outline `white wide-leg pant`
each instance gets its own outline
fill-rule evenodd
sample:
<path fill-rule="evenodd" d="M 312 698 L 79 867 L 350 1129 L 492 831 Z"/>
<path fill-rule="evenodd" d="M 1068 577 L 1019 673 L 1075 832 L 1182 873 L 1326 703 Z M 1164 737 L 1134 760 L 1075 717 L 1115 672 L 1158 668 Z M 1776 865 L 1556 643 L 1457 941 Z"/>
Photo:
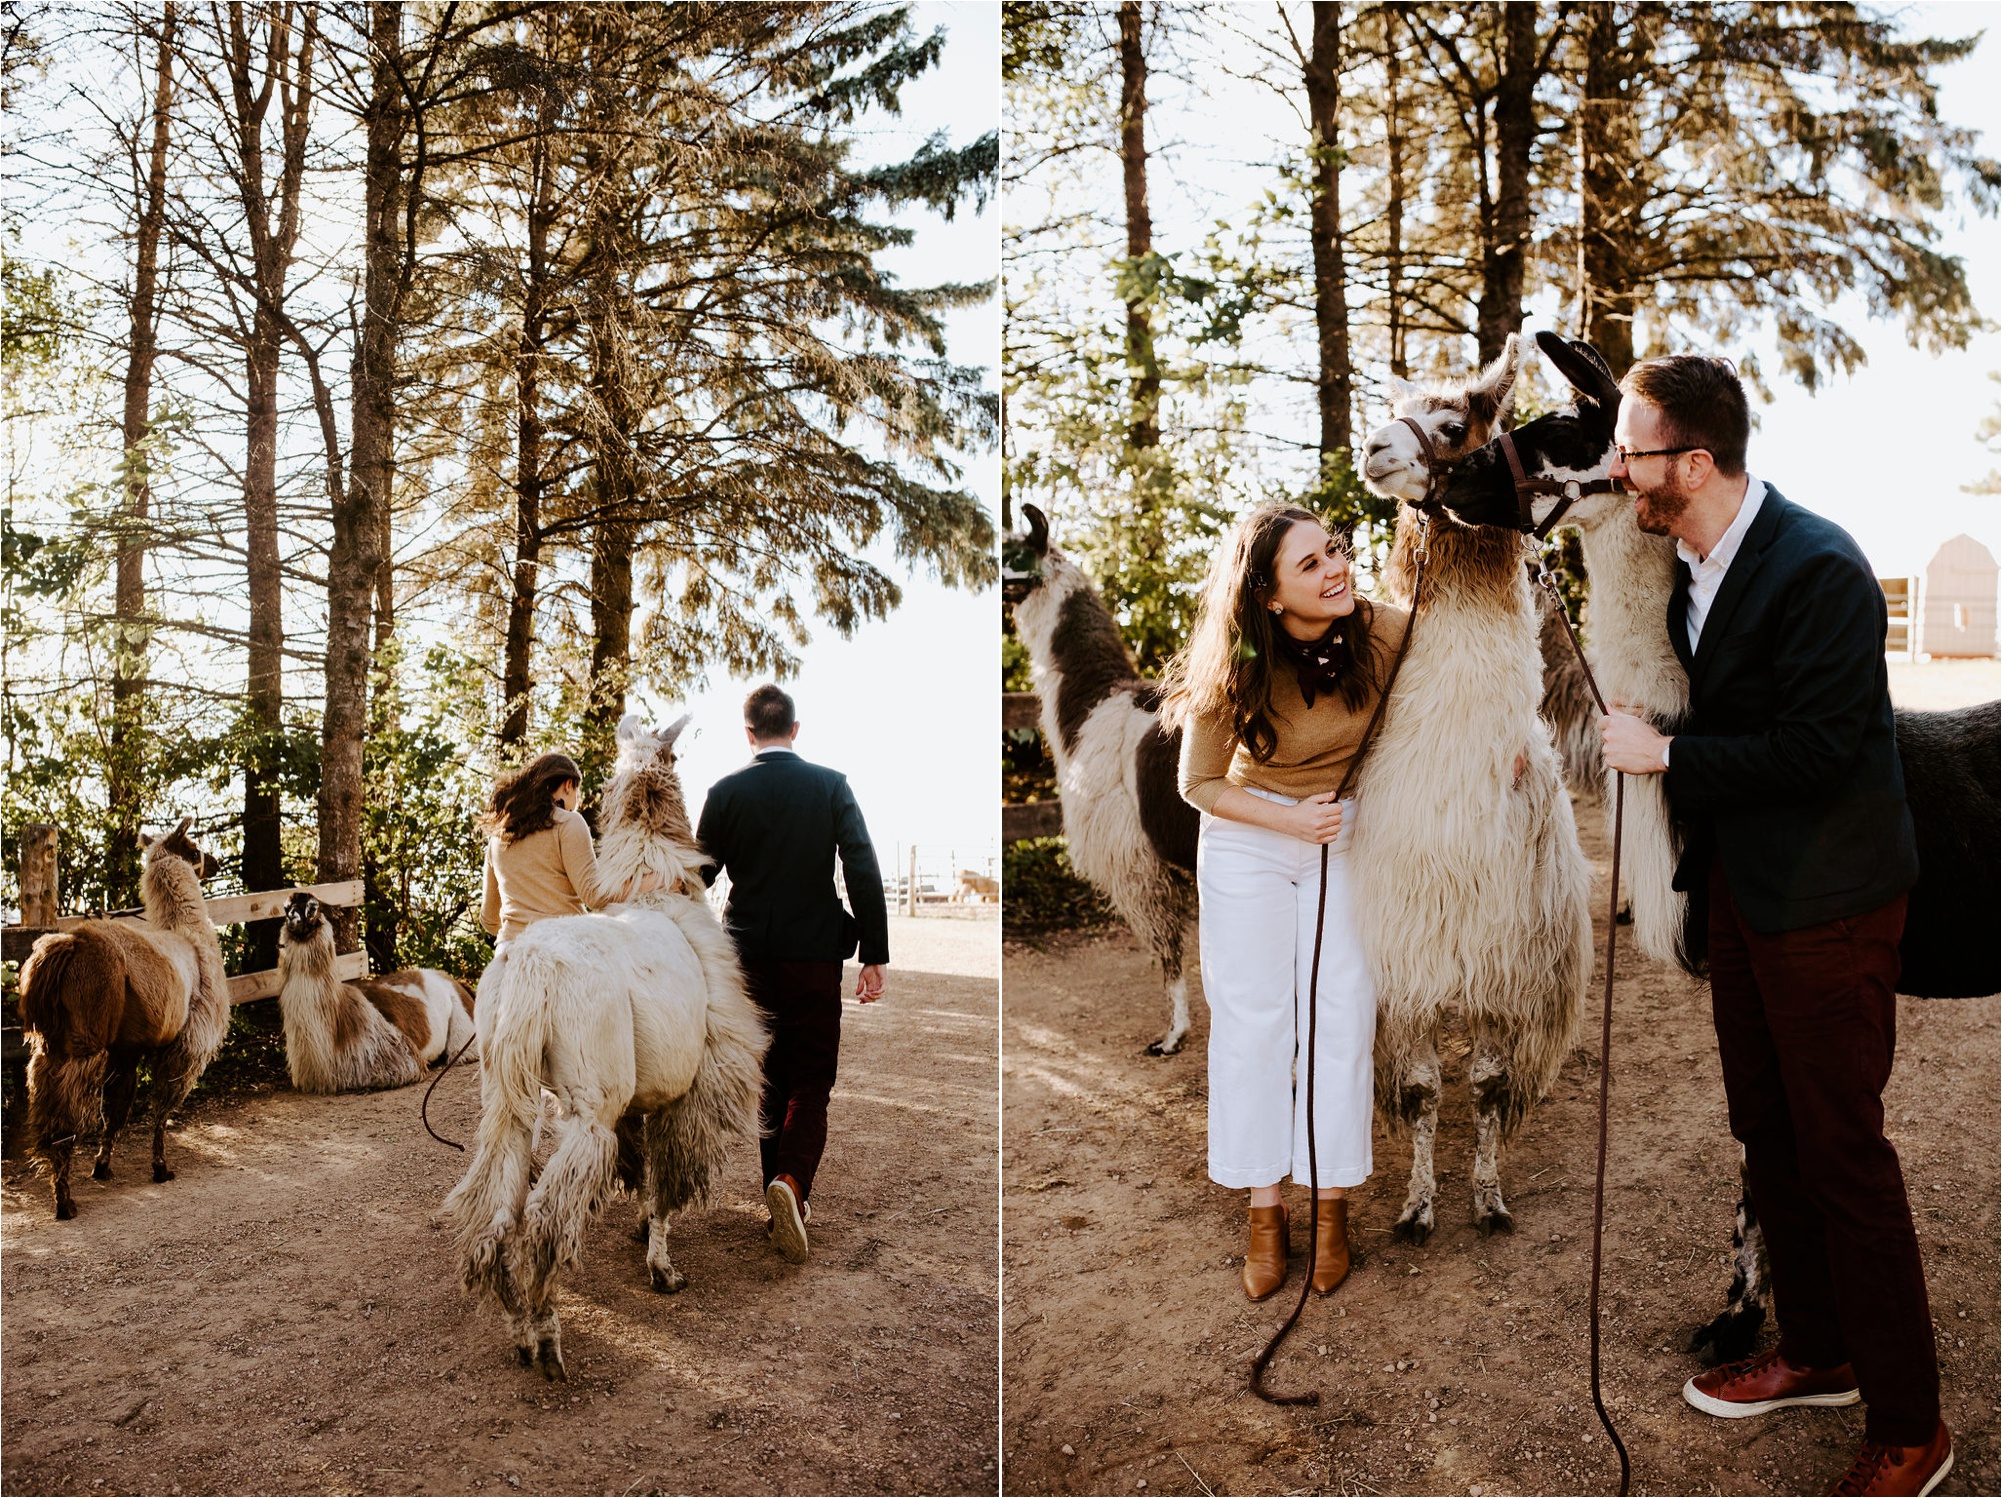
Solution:
<path fill-rule="evenodd" d="M 1290 1169 L 1297 1184 L 1311 1180 L 1306 1122 L 1309 971 L 1312 967 L 1320 876 L 1320 846 L 1251 825 L 1203 816 L 1198 851 L 1201 964 L 1204 993 L 1210 1009 L 1208 1146 L 1210 1179 L 1229 1188 L 1277 1184 Z M 1358 1186 L 1370 1175 L 1375 995 L 1354 926 L 1347 876 L 1354 803 L 1344 803 L 1344 826 L 1330 853 L 1317 1001 L 1314 1140 L 1320 1187 Z M 1249 793 L 1289 805 L 1292 799 L 1253 789 Z"/>

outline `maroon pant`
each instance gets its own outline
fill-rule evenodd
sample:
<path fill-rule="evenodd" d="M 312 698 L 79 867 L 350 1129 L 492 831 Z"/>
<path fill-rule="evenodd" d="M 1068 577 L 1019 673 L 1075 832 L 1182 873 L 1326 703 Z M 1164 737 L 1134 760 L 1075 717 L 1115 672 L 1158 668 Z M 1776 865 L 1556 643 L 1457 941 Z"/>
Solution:
<path fill-rule="evenodd" d="M 1744 924 L 1719 863 L 1712 866 L 1709 920 L 1712 1000 L 1732 1133 L 1745 1147 L 1752 1202 L 1767 1239 L 1781 1354 L 1796 1365 L 1822 1369 L 1852 1362 L 1867 1407 L 1866 1438 L 1899 1446 L 1929 1442 L 1940 1418 L 1935 1347 L 1919 1248 L 1897 1154 L 1884 1135 L 1881 1093 L 1892 1069 L 1905 897 L 1856 917 L 1765 935 Z"/>
<path fill-rule="evenodd" d="M 839 961 L 744 962 L 748 995 L 764 1014 L 773 1039 L 764 1061 L 764 1083 L 761 1104 L 763 1182 L 767 1185 L 780 1173 L 792 1176 L 804 1200 L 809 1194 L 826 1143 L 828 1103 L 836 1077 L 841 1018 L 843 964 Z"/>

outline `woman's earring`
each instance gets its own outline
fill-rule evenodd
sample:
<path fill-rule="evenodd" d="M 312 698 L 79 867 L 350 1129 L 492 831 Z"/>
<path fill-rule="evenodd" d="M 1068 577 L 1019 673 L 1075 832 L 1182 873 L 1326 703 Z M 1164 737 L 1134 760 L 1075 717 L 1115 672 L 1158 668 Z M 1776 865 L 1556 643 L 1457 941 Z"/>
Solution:
<path fill-rule="evenodd" d="M 1284 611 L 1282 602 L 1274 600 L 1269 606 L 1271 612 L 1275 615 L 1282 615 Z"/>

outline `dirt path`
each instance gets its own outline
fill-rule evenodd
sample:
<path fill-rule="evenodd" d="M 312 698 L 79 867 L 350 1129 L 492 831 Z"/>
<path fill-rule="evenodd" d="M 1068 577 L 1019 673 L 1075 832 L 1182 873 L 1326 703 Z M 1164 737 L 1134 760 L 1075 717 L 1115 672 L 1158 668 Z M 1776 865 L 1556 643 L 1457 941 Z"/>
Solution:
<path fill-rule="evenodd" d="M 1206 1007 L 1182 1055 L 1161 1062 L 1141 1053 L 1164 1020 L 1158 975 L 1125 931 L 1102 939 L 1006 950 L 1007 1010 L 1004 1038 L 1004 1469 L 1009 1493 L 1582 1493 L 1615 1491 L 1618 1466 L 1590 1408 L 1586 1369 L 1590 1213 L 1596 1129 L 1596 1028 L 1505 1160 L 1503 1182 L 1519 1231 L 1484 1242 L 1467 1222 L 1472 1125 L 1464 1078 L 1465 1032 L 1455 1038 L 1440 1132 L 1440 1230 L 1423 1250 L 1390 1239 L 1410 1160 L 1408 1143 L 1376 1134 L 1377 1175 L 1353 1197 L 1358 1269 L 1332 1301 L 1312 1303 L 1276 1365 L 1275 1387 L 1322 1390 L 1319 1409 L 1275 1409 L 1243 1392 L 1250 1356 L 1291 1306 L 1299 1278 L 1261 1307 L 1247 1303 L 1238 1284 L 1242 1199 L 1204 1178 Z M 1606 1242 L 1606 1389 L 1635 1463 L 1635 1493 L 1821 1492 L 1847 1465 L 1862 1430 L 1861 1409 L 1801 1412 L 1727 1424 L 1695 1414 L 1678 1395 L 1697 1362 L 1682 1351 L 1691 1330 L 1722 1306 L 1737 1176 L 1704 988 L 1677 972 L 1635 958 L 1623 934 L 1614 1040 L 1614 1109 Z M 1997 1000 L 1901 1003 L 1898 1065 L 1886 1101 L 1919 1219 L 1958 1461 L 1942 1493 L 1997 1492 Z M 1595 809 L 1579 817 L 1603 887 L 1605 846 Z"/>
<path fill-rule="evenodd" d="M 10 1176 L 4 1195 L 4 1486 L 8 1492 L 992 1493 L 995 1486 L 995 1153 L 996 923 L 893 921 L 891 991 L 881 1005 L 848 1008 L 829 1148 L 814 1199 L 813 1261 L 795 1270 L 766 1246 L 755 1156 L 734 1160 L 718 1205 L 677 1224 L 675 1258 L 691 1285 L 674 1299 L 650 1292 L 624 1197 L 592 1228 L 584 1267 L 559 1292 L 571 1383 L 554 1387 L 517 1367 L 498 1321 L 459 1294 L 447 1245 L 426 1219 L 464 1168 L 464 1158 L 430 1141 L 418 1124 L 419 1089 L 326 1099 L 286 1093 L 195 1111 L 169 1141 L 178 1181 L 146 1183 L 142 1144 L 125 1150 L 113 1183 L 80 1182 L 78 1220 L 55 1224 L 43 1182 Z M 444 1078 L 431 1118 L 445 1136 L 467 1140 L 477 1115 L 477 1076 L 468 1069 Z"/>

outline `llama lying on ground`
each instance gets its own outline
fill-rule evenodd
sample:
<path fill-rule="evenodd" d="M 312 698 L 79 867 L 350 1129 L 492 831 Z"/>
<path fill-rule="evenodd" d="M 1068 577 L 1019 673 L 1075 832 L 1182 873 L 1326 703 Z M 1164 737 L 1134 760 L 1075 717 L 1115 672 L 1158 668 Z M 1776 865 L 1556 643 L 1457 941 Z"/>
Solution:
<path fill-rule="evenodd" d="M 1181 1048 L 1191 1023 L 1182 948 L 1195 910 L 1194 874 L 1199 817 L 1177 788 L 1180 733 L 1164 731 L 1158 720 L 1160 693 L 1154 684 L 1142 679 L 1109 610 L 1086 574 L 1050 544 L 1047 518 L 1036 506 L 1024 505 L 1029 531 L 1003 541 L 1003 598 L 1012 605 L 1018 633 L 1028 651 L 1045 735 L 1056 765 L 1070 862 L 1100 891 L 1161 964 L 1171 1018 L 1167 1034 L 1146 1047 L 1148 1054 L 1168 1056 Z"/>
<path fill-rule="evenodd" d="M 1590 872 L 1578 841 L 1556 751 L 1537 713 L 1543 691 L 1539 623 L 1515 538 L 1441 517 L 1432 522 L 1422 597 L 1416 598 L 1410 648 L 1357 787 L 1352 857 L 1357 921 L 1377 989 L 1377 1102 L 1388 1123 L 1413 1132 L 1413 1170 L 1395 1234 L 1423 1243 L 1435 1226 L 1433 1153 L 1442 1080 L 1438 1041 L 1447 1010 L 1461 1008 L 1473 1035 L 1468 1071 L 1476 1118 L 1473 1221 L 1480 1233 L 1513 1230 L 1499 1180 L 1502 1147 L 1554 1081 L 1572 1043 L 1591 966 Z M 1406 386 L 1393 408 L 1398 420 L 1370 435 L 1363 473 L 1373 491 L 1403 501 L 1389 569 L 1393 588 L 1411 594 L 1426 484 L 1419 445 L 1401 418 L 1423 424 L 1436 450 L 1449 458 L 1508 420 L 1521 352 L 1513 336 L 1501 358 L 1463 388 L 1422 391 Z"/>
<path fill-rule="evenodd" d="M 486 970 L 475 1002 L 483 1059 L 482 1111 L 473 1160 L 439 1213 L 454 1232 L 464 1284 L 500 1305 L 524 1367 L 539 1364 L 546 1378 L 566 1378 L 553 1293 L 556 1275 L 578 1264 L 588 1219 L 621 1179 L 642 1191 L 647 1218 L 646 1261 L 654 1288 L 672 1293 L 687 1283 L 669 1259 L 667 1240 L 671 1212 L 706 1197 L 712 1175 L 734 1143 L 756 1140 L 766 1032 L 744 988 L 734 947 L 701 893 L 703 857 L 689 824 L 672 747 L 687 718 L 657 733 L 630 715 L 619 724 L 617 765 L 603 802 L 607 829 L 598 854 L 608 884 L 628 888 L 643 872 L 658 875 L 665 886 L 606 913 L 544 919 L 527 928 Z M 530 1190 L 532 1138 L 546 1086 L 557 1100 L 556 1148 Z"/>
<path fill-rule="evenodd" d="M 1947 712 L 1895 711 L 1896 734 L 1920 860 L 1921 875 L 1908 897 L 1899 992 L 1922 998 L 1989 996 L 2002 988 L 2002 818 L 1997 793 L 2002 787 L 2002 702 Z M 1591 579 L 1593 664 L 1608 695 L 1645 705 L 1659 724 L 1672 725 L 1687 716 L 1687 682 L 1667 637 L 1667 610 L 1674 582 L 1673 544 L 1642 535 L 1626 495 L 1598 495 L 1576 502 L 1565 518 L 1580 524 Z M 1527 475 L 1586 480 L 1608 476 L 1613 458 L 1613 426 L 1622 394 L 1608 369 L 1590 345 L 1544 333 L 1537 343 L 1572 386 L 1574 405 L 1526 424 L 1512 435 Z M 1691 1347 L 1727 1360 L 1750 1352 L 1765 1318 L 1766 1274 L 1764 1242 L 1747 1193 L 1741 1189 L 1734 1240 L 1735 1273 L 1725 1311 L 1697 1331 Z M 1512 530 L 1521 524 L 1512 476 L 1499 452 L 1490 447 L 1470 456 L 1455 472 L 1442 502 L 1469 523 Z M 1630 822 L 1627 878 L 1663 884 L 1672 872 L 1678 844 L 1672 837 L 1637 835 Z M 1637 806 L 1637 795 L 1662 777 L 1628 777 L 1628 806 Z M 1541 495 L 1533 503 L 1533 518 L 1541 522 L 1557 499 Z M 1689 970 L 1702 974 L 1680 941 L 1675 954 Z M 1632 685 L 1636 674 L 1646 680 L 1645 692 Z"/>
<path fill-rule="evenodd" d="M 400 1087 L 421 1079 L 430 1064 L 459 1050 L 473 1034 L 473 996 L 458 979 L 437 970 L 410 969 L 349 983 L 336 976 L 333 930 L 316 898 L 300 891 L 289 900 L 281 930 L 279 966 L 287 1064 L 294 1086 L 301 1092 L 320 1093 Z"/>
<path fill-rule="evenodd" d="M 140 1060 L 151 1060 L 154 1182 L 174 1179 L 164 1160 L 164 1128 L 168 1114 L 179 1107 L 219 1048 L 227 1029 L 230 1001 L 219 941 L 203 900 L 200 881 L 216 864 L 186 836 L 192 818 L 183 818 L 171 834 L 147 840 L 141 885 L 146 921 L 97 920 L 39 939 L 20 973 L 20 1014 L 30 1053 L 27 1080 L 31 1149 L 51 1172 L 56 1216 L 61 1221 L 77 1215 L 68 1177 L 76 1139 L 103 1118 L 104 1132 L 92 1175 L 108 1180 L 113 1144 L 132 1111 Z"/>

